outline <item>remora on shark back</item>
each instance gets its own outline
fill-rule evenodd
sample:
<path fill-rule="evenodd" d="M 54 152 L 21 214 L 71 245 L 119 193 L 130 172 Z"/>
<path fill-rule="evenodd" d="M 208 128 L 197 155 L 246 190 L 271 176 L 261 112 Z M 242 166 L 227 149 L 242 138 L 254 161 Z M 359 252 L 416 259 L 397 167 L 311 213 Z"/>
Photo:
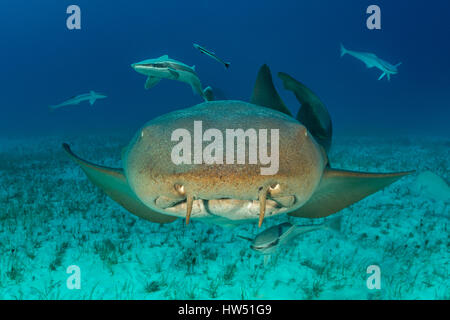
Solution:
<path fill-rule="evenodd" d="M 192 88 L 193 92 L 198 94 L 206 101 L 208 101 L 208 94 L 202 88 L 200 80 L 195 71 L 195 66 L 191 67 L 179 61 L 169 58 L 167 54 L 155 59 L 148 59 L 131 65 L 133 69 L 139 73 L 146 75 L 147 79 L 145 85 L 145 89 L 149 89 L 153 87 L 163 79 L 177 80 L 189 84 Z"/>
<path fill-rule="evenodd" d="M 367 68 L 371 68 L 375 67 L 382 71 L 382 73 L 378 79 L 381 80 L 385 75 L 390 81 L 390 76 L 398 73 L 398 68 L 401 64 L 401 62 L 395 65 L 393 65 L 383 60 L 372 53 L 364 52 L 360 52 L 348 50 L 341 43 L 340 47 L 341 51 L 341 57 L 343 57 L 346 53 L 365 63 Z"/>
<path fill-rule="evenodd" d="M 226 69 L 228 69 L 230 65 L 230 63 L 226 62 L 218 57 L 215 53 L 199 45 L 194 43 L 193 46 L 202 53 L 210 57 L 220 63 L 224 65 Z"/>
<path fill-rule="evenodd" d="M 50 106 L 49 109 L 53 110 L 66 106 L 72 105 L 76 105 L 84 101 L 89 101 L 90 105 L 93 105 L 97 99 L 103 99 L 107 97 L 106 95 L 101 94 L 94 91 L 90 91 L 89 93 L 78 95 L 71 98 L 57 105 Z"/>
<path fill-rule="evenodd" d="M 313 136 L 315 132 L 331 135 L 331 119 L 321 119 L 329 116 L 318 98 L 302 84 L 286 74 L 281 74 L 285 87 L 294 92 L 302 105 L 299 112 L 304 123 L 295 119 L 282 101 L 273 84 L 269 68 L 263 64 L 258 74 L 250 103 L 239 101 L 219 101 L 205 102 L 190 108 L 175 111 L 156 118 L 144 125 L 136 134 L 122 154 L 123 168 L 109 168 L 88 162 L 75 155 L 65 143 L 64 148 L 68 154 L 83 170 L 91 181 L 133 214 L 156 223 L 169 223 L 179 218 L 194 219 L 228 226 L 255 221 L 263 222 L 264 217 L 286 214 L 295 217 L 319 218 L 328 216 L 378 191 L 411 172 L 379 173 L 358 172 L 334 169 L 329 166 L 327 153 L 332 136 Z M 180 128 L 191 128 L 194 121 L 202 121 L 204 128 L 215 128 L 223 132 L 228 128 L 259 129 L 279 128 L 279 171 L 271 176 L 260 175 L 261 164 L 188 164 L 176 165 L 171 160 L 171 153 L 174 142 L 170 139 L 173 131 Z"/>

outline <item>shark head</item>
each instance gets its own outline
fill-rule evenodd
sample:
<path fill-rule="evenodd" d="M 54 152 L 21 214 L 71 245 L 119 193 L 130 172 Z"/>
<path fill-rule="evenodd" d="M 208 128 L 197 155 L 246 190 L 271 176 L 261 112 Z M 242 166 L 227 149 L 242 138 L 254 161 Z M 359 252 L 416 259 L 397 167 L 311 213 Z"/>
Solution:
<path fill-rule="evenodd" d="M 261 224 L 263 218 L 280 214 L 299 207 L 309 199 L 319 181 L 325 165 L 324 157 L 317 144 L 304 126 L 294 119 L 277 112 L 254 105 L 238 101 L 218 101 L 204 103 L 190 109 L 181 110 L 156 118 L 145 125 L 136 135 L 123 155 L 124 171 L 128 182 L 133 191 L 142 202 L 153 210 L 169 215 L 190 218 L 222 219 L 232 223 L 239 223 L 259 219 Z M 250 163 L 250 149 L 248 141 L 244 147 L 245 160 L 241 164 L 236 161 L 229 163 L 227 156 L 230 140 L 232 144 L 231 152 L 237 155 L 239 146 L 226 135 L 227 130 L 254 129 L 257 133 L 267 129 L 267 140 L 258 139 L 260 145 L 272 144 L 267 148 L 268 154 L 275 154 L 271 146 L 278 142 L 272 141 L 272 129 L 279 129 L 279 158 L 268 164 L 262 164 L 260 157 L 255 163 Z M 199 143 L 202 148 L 203 160 L 196 163 L 195 150 L 182 150 L 183 154 L 189 154 L 188 163 L 174 163 L 173 153 L 180 154 L 175 148 L 180 143 L 180 139 L 174 139 L 174 134 L 178 129 L 190 134 L 188 146 L 198 145 L 194 121 L 202 120 L 203 132 L 198 133 L 205 138 Z M 213 141 L 222 141 L 213 154 L 222 156 L 222 164 L 206 163 L 207 148 Z M 208 130 L 224 133 L 222 137 L 218 134 L 213 138 L 206 138 Z M 264 168 L 275 167 L 275 161 L 278 168 L 269 174 L 262 174 Z M 216 120 L 218 114 L 224 115 L 219 123 Z"/>

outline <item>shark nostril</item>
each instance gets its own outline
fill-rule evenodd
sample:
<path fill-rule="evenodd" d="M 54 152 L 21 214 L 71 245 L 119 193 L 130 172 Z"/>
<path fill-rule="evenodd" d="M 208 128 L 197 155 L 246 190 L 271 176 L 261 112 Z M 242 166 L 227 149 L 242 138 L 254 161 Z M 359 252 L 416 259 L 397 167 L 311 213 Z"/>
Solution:
<path fill-rule="evenodd" d="M 277 182 L 277 184 L 272 184 L 269 189 L 271 191 L 275 190 L 280 188 L 280 186 Z"/>
<path fill-rule="evenodd" d="M 179 184 L 175 184 L 174 187 L 175 189 L 179 194 L 184 196 L 185 194 L 185 190 L 184 185 Z"/>
<path fill-rule="evenodd" d="M 275 195 L 279 194 L 281 191 L 281 189 L 280 184 L 276 183 L 277 184 L 273 184 L 270 186 L 268 191 L 272 196 Z"/>

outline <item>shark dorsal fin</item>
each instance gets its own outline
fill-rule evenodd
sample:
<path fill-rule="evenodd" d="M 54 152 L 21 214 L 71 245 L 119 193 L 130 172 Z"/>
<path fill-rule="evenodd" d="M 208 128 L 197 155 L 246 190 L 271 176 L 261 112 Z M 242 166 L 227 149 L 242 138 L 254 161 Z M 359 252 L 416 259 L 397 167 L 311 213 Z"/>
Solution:
<path fill-rule="evenodd" d="M 196 71 L 196 66 L 194 64 L 191 68 L 195 71 Z"/>
<path fill-rule="evenodd" d="M 270 70 L 268 66 L 265 63 L 259 70 L 250 101 L 250 102 L 254 104 L 272 109 L 286 114 L 290 116 L 292 115 L 288 108 L 287 108 L 274 87 Z"/>
<path fill-rule="evenodd" d="M 297 99 L 302 104 L 296 118 L 304 125 L 317 141 L 325 150 L 327 154 L 331 146 L 332 136 L 332 125 L 331 118 L 326 107 L 318 97 L 308 88 L 303 84 L 285 73 L 279 71 L 278 76 L 283 82 L 284 88 L 293 92 Z"/>
<path fill-rule="evenodd" d="M 169 57 L 167 54 L 162 56 L 158 59 L 162 59 L 165 60 L 169 59 Z"/>

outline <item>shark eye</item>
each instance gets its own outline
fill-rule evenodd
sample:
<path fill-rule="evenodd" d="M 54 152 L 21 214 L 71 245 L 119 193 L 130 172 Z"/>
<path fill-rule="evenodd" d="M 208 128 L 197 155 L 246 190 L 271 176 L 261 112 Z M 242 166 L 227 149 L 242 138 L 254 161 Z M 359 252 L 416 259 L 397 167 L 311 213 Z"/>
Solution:
<path fill-rule="evenodd" d="M 177 192 L 181 195 L 185 195 L 185 189 L 183 185 L 179 184 L 175 184 L 174 187 Z"/>

